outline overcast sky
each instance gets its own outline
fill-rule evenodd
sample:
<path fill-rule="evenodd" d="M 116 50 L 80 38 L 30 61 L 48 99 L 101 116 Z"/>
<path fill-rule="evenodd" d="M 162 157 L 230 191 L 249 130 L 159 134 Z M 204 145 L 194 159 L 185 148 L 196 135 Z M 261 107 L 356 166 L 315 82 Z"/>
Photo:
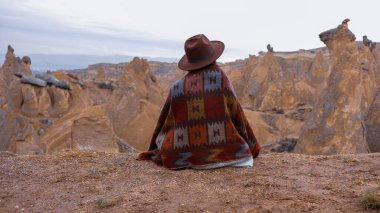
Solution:
<path fill-rule="evenodd" d="M 359 41 L 365 33 L 373 41 L 380 41 L 380 28 L 378 24 L 380 19 L 380 2 L 373 0 L 320 0 L 316 1 L 306 0 L 267 0 L 263 1 L 245 0 L 193 0 L 189 1 L 179 0 L 109 0 L 105 1 L 89 0 L 0 0 L 0 51 L 5 52 L 7 44 L 12 44 L 17 54 L 24 55 L 41 53 L 48 54 L 78 54 L 109 55 L 120 54 L 124 55 L 180 58 L 184 53 L 183 44 L 188 37 L 202 32 L 212 40 L 221 40 L 226 44 L 226 50 L 220 61 L 229 61 L 246 57 L 250 54 L 256 54 L 261 50 L 266 50 L 266 44 L 271 43 L 275 51 L 287 51 L 316 48 L 324 45 L 317 36 L 321 32 L 336 27 L 344 18 L 350 18 L 349 28 L 353 31 Z"/>

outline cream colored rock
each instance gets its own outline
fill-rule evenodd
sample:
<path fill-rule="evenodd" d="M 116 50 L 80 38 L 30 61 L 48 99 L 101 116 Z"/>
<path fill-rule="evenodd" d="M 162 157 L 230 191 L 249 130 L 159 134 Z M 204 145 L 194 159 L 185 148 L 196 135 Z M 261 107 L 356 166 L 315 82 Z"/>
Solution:
<path fill-rule="evenodd" d="M 310 74 L 311 72 L 311 79 L 309 83 L 312 84 L 317 85 L 325 81 L 329 73 L 328 74 L 328 70 L 327 62 L 324 57 L 321 51 L 318 51 L 314 59 L 311 69 Z"/>
<path fill-rule="evenodd" d="M 31 63 L 31 59 L 27 56 L 25 56 L 22 58 L 21 65 L 21 72 L 28 76 L 32 76 L 32 72 L 30 68 Z"/>
<path fill-rule="evenodd" d="M 30 117 L 38 115 L 39 110 L 38 97 L 34 88 L 34 86 L 27 84 L 23 84 L 21 85 L 22 97 L 22 102 L 21 111 L 25 116 L 29 116 Z"/>
<path fill-rule="evenodd" d="M 38 114 L 43 116 L 45 117 L 49 117 L 49 109 L 52 105 L 51 104 L 51 99 L 46 88 L 35 88 L 38 94 Z"/>
<path fill-rule="evenodd" d="M 280 135 L 278 130 L 275 129 L 272 125 L 267 123 L 265 120 L 265 113 L 263 113 L 255 111 L 248 110 L 244 110 L 244 113 L 252 129 L 255 134 L 255 136 L 261 146 L 264 146 L 269 143 L 280 140 L 281 139 L 281 135 Z"/>
<path fill-rule="evenodd" d="M 98 151 L 102 152 L 115 153 L 120 152 L 117 143 L 117 138 L 113 132 L 108 118 L 104 112 L 104 109 L 100 106 L 87 108 L 81 115 L 79 119 L 74 120 L 71 130 L 72 134 L 71 133 L 72 148 L 73 150 L 84 151 Z"/>
<path fill-rule="evenodd" d="M 370 109 L 368 114 L 366 117 L 365 121 L 365 125 L 367 132 L 367 142 L 369 146 L 370 151 L 373 152 L 380 152 L 380 96 L 378 93 L 376 97 L 376 98 Z"/>
<path fill-rule="evenodd" d="M 126 142 L 131 146 L 139 150 L 146 150 L 149 146 L 151 138 L 159 116 L 160 108 L 145 100 L 141 100 L 140 105 L 139 113 L 137 113 L 123 129 L 125 130 L 122 135 Z M 123 130 L 120 127 L 119 130 Z"/>
<path fill-rule="evenodd" d="M 161 90 L 161 94 L 165 94 L 162 96 L 164 96 L 169 93 L 168 92 L 171 85 L 177 80 L 183 77 L 183 76 L 187 74 L 187 71 L 180 70 L 177 66 L 177 63 L 166 63 L 150 61 L 149 63 L 149 67 L 151 70 L 151 74 L 150 74 L 152 81 L 158 84 Z"/>
<path fill-rule="evenodd" d="M 70 92 L 67 90 L 62 89 L 52 85 L 47 88 L 47 90 L 51 98 L 52 102 L 52 106 L 50 110 L 49 114 L 56 117 L 61 117 L 66 113 L 67 113 L 70 108 L 70 103 L 69 105 L 70 97 Z"/>
<path fill-rule="evenodd" d="M 253 72 L 257 73 L 255 70 L 256 67 L 259 59 L 255 56 L 252 56 L 247 59 L 245 63 L 238 67 L 227 65 L 223 67 L 223 70 L 227 73 L 230 80 L 242 106 L 245 107 L 253 108 L 252 105 L 249 94 L 253 93 L 248 90 L 250 89 L 256 91 L 257 89 L 257 85 L 255 85 L 256 80 L 252 82 L 250 80 L 250 76 Z"/>
<path fill-rule="evenodd" d="M 72 147 L 72 129 L 73 121 L 78 118 L 79 118 L 80 114 L 75 114 L 75 115 L 67 117 L 59 118 L 55 118 L 51 119 L 52 123 L 52 125 L 43 125 L 44 130 L 45 128 L 45 132 L 44 134 L 40 136 L 40 140 L 43 145 L 46 148 L 44 149 L 45 153 L 50 154 L 58 152 L 65 150 L 70 150 Z"/>
<path fill-rule="evenodd" d="M 0 109 L 0 150 L 5 151 L 17 152 L 16 151 L 15 143 L 15 139 L 17 131 L 17 122 L 16 117 L 17 119 L 17 114 L 14 112 L 2 109 Z"/>
<path fill-rule="evenodd" d="M 297 139 L 299 136 L 301 128 L 304 122 L 290 117 L 283 114 L 279 114 L 266 112 L 250 111 L 252 110 L 244 110 L 245 115 L 251 126 L 259 143 L 262 147 L 264 152 L 271 152 L 271 148 L 278 142 L 282 140 L 291 139 Z"/>
<path fill-rule="evenodd" d="M 269 88 L 270 84 L 274 80 L 273 78 L 280 72 L 280 68 L 273 54 L 269 52 L 263 56 L 249 77 L 248 83 L 249 81 L 248 93 L 250 101 L 251 108 L 255 109 L 259 109 L 266 94 Z M 240 95 L 238 93 L 238 98 Z"/>
<path fill-rule="evenodd" d="M 296 152 L 309 154 L 366 153 L 369 151 L 366 139 L 366 133 L 364 125 L 364 118 L 367 108 L 363 107 L 362 103 L 363 97 L 363 86 L 361 83 L 361 75 L 359 53 L 355 40 L 355 36 L 348 28 L 347 23 L 341 23 L 337 28 L 321 33 L 320 38 L 328 47 L 330 55 L 330 74 L 327 80 L 327 88 L 318 99 L 311 115 L 303 127 L 300 138 L 295 149 Z"/>
<path fill-rule="evenodd" d="M 6 84 L 4 80 L 4 74 L 1 68 L 0 69 L 0 109 L 4 109 L 6 107 L 7 101 L 7 93 Z"/>
<path fill-rule="evenodd" d="M 316 89 L 304 81 L 300 81 L 295 84 L 295 96 L 298 99 L 293 100 L 293 105 L 294 105 L 296 100 L 297 100 L 298 103 L 308 104 L 309 105 L 313 105 L 314 103 L 314 96 L 316 93 Z M 294 96 L 291 96 L 291 98 L 294 98 Z"/>
<path fill-rule="evenodd" d="M 105 69 L 102 65 L 98 71 L 97 75 L 96 76 L 96 81 L 99 82 L 105 82 L 107 79 L 105 72 Z"/>
<path fill-rule="evenodd" d="M 9 108 L 18 110 L 20 109 L 22 105 L 23 97 L 21 88 L 21 84 L 19 79 L 16 78 L 18 77 L 13 76 L 11 81 L 9 82 L 8 87 L 6 92 L 7 94 L 7 104 Z"/>
<path fill-rule="evenodd" d="M 128 65 L 121 78 L 117 81 L 118 87 L 113 92 L 107 107 L 107 113 L 110 119 L 113 129 L 118 137 L 124 140 L 135 148 L 142 150 L 144 150 L 149 146 L 150 138 L 153 133 L 160 111 L 160 108 L 164 101 L 158 84 L 152 80 L 151 76 L 152 74 L 148 63 L 145 59 L 134 58 Z"/>
<path fill-rule="evenodd" d="M 292 109 L 295 107 L 296 103 L 296 94 L 295 90 L 294 83 L 291 79 L 287 81 L 282 81 L 271 83 L 268 88 L 259 109 L 263 111 L 268 110 L 275 108 L 280 109 Z"/>
<path fill-rule="evenodd" d="M 20 154 L 42 154 L 43 152 L 43 147 L 41 147 L 36 133 L 35 130 L 36 125 L 33 120 L 27 117 L 21 115 L 17 115 L 15 121 L 16 119 L 15 133 L 13 137 L 12 138 L 9 150 L 13 150 L 15 153 Z"/>
<path fill-rule="evenodd" d="M 375 56 L 368 46 L 363 45 L 359 50 L 359 54 L 358 58 L 360 65 L 359 64 L 360 72 L 360 83 L 363 87 L 362 94 L 362 100 L 361 104 L 364 111 L 366 113 L 368 109 L 372 104 L 379 88 L 379 80 L 380 74 L 378 65 L 376 61 Z"/>

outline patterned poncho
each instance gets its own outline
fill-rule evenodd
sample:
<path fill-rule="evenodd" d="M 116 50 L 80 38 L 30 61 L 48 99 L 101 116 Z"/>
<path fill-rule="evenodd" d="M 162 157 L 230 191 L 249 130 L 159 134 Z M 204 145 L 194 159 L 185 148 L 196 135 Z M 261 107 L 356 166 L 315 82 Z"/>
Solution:
<path fill-rule="evenodd" d="M 195 71 L 191 71 L 184 77 L 172 85 L 167 99 L 162 110 L 155 130 L 148 151 L 141 153 L 138 158 L 142 160 L 152 160 L 157 164 L 171 169 L 188 168 L 242 160 L 258 156 L 260 147 L 238 101 L 229 79 L 223 71 L 216 65 L 211 65 L 202 69 Z"/>

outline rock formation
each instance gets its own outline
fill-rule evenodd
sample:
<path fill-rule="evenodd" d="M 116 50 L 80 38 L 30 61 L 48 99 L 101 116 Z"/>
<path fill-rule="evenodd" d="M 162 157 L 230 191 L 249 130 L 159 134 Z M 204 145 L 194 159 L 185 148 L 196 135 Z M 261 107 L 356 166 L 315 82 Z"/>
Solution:
<path fill-rule="evenodd" d="M 167 94 L 172 83 L 179 79 L 186 74 L 188 73 L 182 70 L 181 70 L 177 67 L 177 63 L 171 63 L 159 62 L 149 61 L 149 66 L 151 70 L 151 78 L 153 82 L 158 83 L 158 84 L 162 90 L 163 97 Z"/>
<path fill-rule="evenodd" d="M 47 82 L 43 80 L 36 78 L 17 73 L 17 74 L 14 75 L 19 76 L 21 75 L 21 83 L 29 84 L 40 87 L 45 87 L 47 84 Z"/>
<path fill-rule="evenodd" d="M 134 58 L 127 66 L 123 74 L 117 82 L 118 86 L 112 93 L 112 95 L 107 107 L 107 112 L 111 121 L 112 126 L 117 136 L 124 140 L 129 144 L 138 149 L 144 150 L 148 147 L 151 135 L 153 132 L 160 112 L 160 108 L 164 101 L 158 84 L 152 80 L 152 73 L 149 64 L 146 60 L 138 58 Z"/>
<path fill-rule="evenodd" d="M 105 82 L 107 79 L 105 72 L 105 69 L 102 65 L 99 70 L 98 71 L 98 72 L 96 76 L 96 81 L 101 82 Z"/>
<path fill-rule="evenodd" d="M 281 68 L 281 63 L 275 56 L 272 52 L 267 52 L 258 62 L 248 79 L 249 84 L 248 89 L 248 94 L 250 102 L 250 108 L 264 111 L 266 110 L 270 110 L 274 108 L 281 109 L 288 109 L 293 108 L 296 103 L 294 78 L 293 80 L 292 75 Z"/>
<path fill-rule="evenodd" d="M 257 56 L 252 55 L 248 58 L 219 65 L 225 70 L 231 81 L 248 119 L 264 152 L 293 152 L 313 154 L 357 153 L 380 152 L 380 97 L 379 93 L 380 77 L 378 62 L 380 64 L 380 48 L 376 48 L 376 43 L 364 36 L 362 42 L 355 42 L 355 36 L 348 28 L 349 19 L 345 19 L 338 27 L 320 34 L 320 38 L 327 47 L 289 52 L 274 51 L 270 45 L 266 46 L 268 51 Z M 148 146 L 164 100 L 171 84 L 187 73 L 178 69 L 176 63 L 151 62 L 136 57 L 130 63 L 89 65 L 87 69 L 67 71 L 58 71 L 32 75 L 30 65 L 32 60 L 28 57 L 18 58 L 14 53 L 13 48 L 9 46 L 4 63 L 0 70 L 0 149 L 22 154 L 54 153 L 64 150 L 115 152 L 130 150 L 130 145 L 139 150 L 145 150 Z"/>
<path fill-rule="evenodd" d="M 369 148 L 371 152 L 380 152 L 380 139 L 379 141 L 380 135 L 380 95 L 378 94 L 377 93 L 374 103 L 373 103 L 365 120 L 365 128 L 367 132 L 367 133 L 366 137 Z"/>
<path fill-rule="evenodd" d="M 267 44 L 267 50 L 268 52 L 272 52 L 273 53 L 274 52 L 273 47 L 269 44 Z"/>
<path fill-rule="evenodd" d="M 109 120 L 101 106 L 96 106 L 94 107 L 90 107 L 83 111 L 80 118 L 74 120 L 73 124 L 71 128 L 72 133 L 71 134 L 72 146 L 73 150 L 85 151 L 92 150 L 115 153 L 118 152 L 117 138 L 113 132 L 113 129 L 111 128 Z"/>
<path fill-rule="evenodd" d="M 54 86 L 47 88 L 48 93 L 51 98 L 51 101 L 52 105 L 49 111 L 50 114 L 55 117 L 61 117 L 66 113 L 67 113 L 70 108 L 70 93 L 67 91 Z"/>
<path fill-rule="evenodd" d="M 372 42 L 372 40 L 368 39 L 368 38 L 365 34 L 363 37 L 363 45 L 369 47 L 369 48 L 372 52 L 376 47 L 376 43 Z"/>
<path fill-rule="evenodd" d="M 68 82 L 57 79 L 56 77 L 50 74 L 46 73 L 37 73 L 35 76 L 35 77 L 44 81 L 48 84 L 51 85 L 55 85 L 57 87 L 64 89 L 71 90 L 71 87 L 69 83 Z"/>
<path fill-rule="evenodd" d="M 105 113 L 104 105 L 93 107 L 95 100 L 91 98 L 90 91 L 84 88 L 84 83 L 80 79 L 66 74 L 62 72 L 39 73 L 34 77 L 30 69 L 31 59 L 25 55 L 21 60 L 14 53 L 13 47 L 9 46 L 5 61 L 0 70 L 0 91 L 1 95 L 0 104 L 0 151 L 6 150 L 20 154 L 35 154 L 52 153 L 66 149 L 81 150 L 90 150 L 108 152 L 119 152 L 118 144 L 126 144 L 116 136 Z"/>
<path fill-rule="evenodd" d="M 364 119 L 370 103 L 366 100 L 374 100 L 374 93 L 365 93 L 365 86 L 363 81 L 373 85 L 372 80 L 365 76 L 360 68 L 361 59 L 357 45 L 355 41 L 355 36 L 348 28 L 347 22 L 350 21 L 346 19 L 336 28 L 324 32 L 320 34 L 320 39 L 327 45 L 330 55 L 330 74 L 327 80 L 327 88 L 318 98 L 312 113 L 303 128 L 298 142 L 295 151 L 301 153 L 316 154 L 355 153 L 366 153 L 369 151 L 366 139 L 366 131 L 364 123 Z"/>

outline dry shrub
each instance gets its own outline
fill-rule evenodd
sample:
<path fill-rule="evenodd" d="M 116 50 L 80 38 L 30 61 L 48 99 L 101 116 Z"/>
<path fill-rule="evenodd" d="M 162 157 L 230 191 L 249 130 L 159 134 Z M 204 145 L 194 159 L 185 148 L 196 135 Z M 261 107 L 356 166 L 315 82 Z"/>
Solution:
<path fill-rule="evenodd" d="M 373 189 L 365 191 L 360 198 L 360 202 L 364 209 L 369 210 L 380 210 L 380 188 L 375 188 L 377 189 Z"/>

